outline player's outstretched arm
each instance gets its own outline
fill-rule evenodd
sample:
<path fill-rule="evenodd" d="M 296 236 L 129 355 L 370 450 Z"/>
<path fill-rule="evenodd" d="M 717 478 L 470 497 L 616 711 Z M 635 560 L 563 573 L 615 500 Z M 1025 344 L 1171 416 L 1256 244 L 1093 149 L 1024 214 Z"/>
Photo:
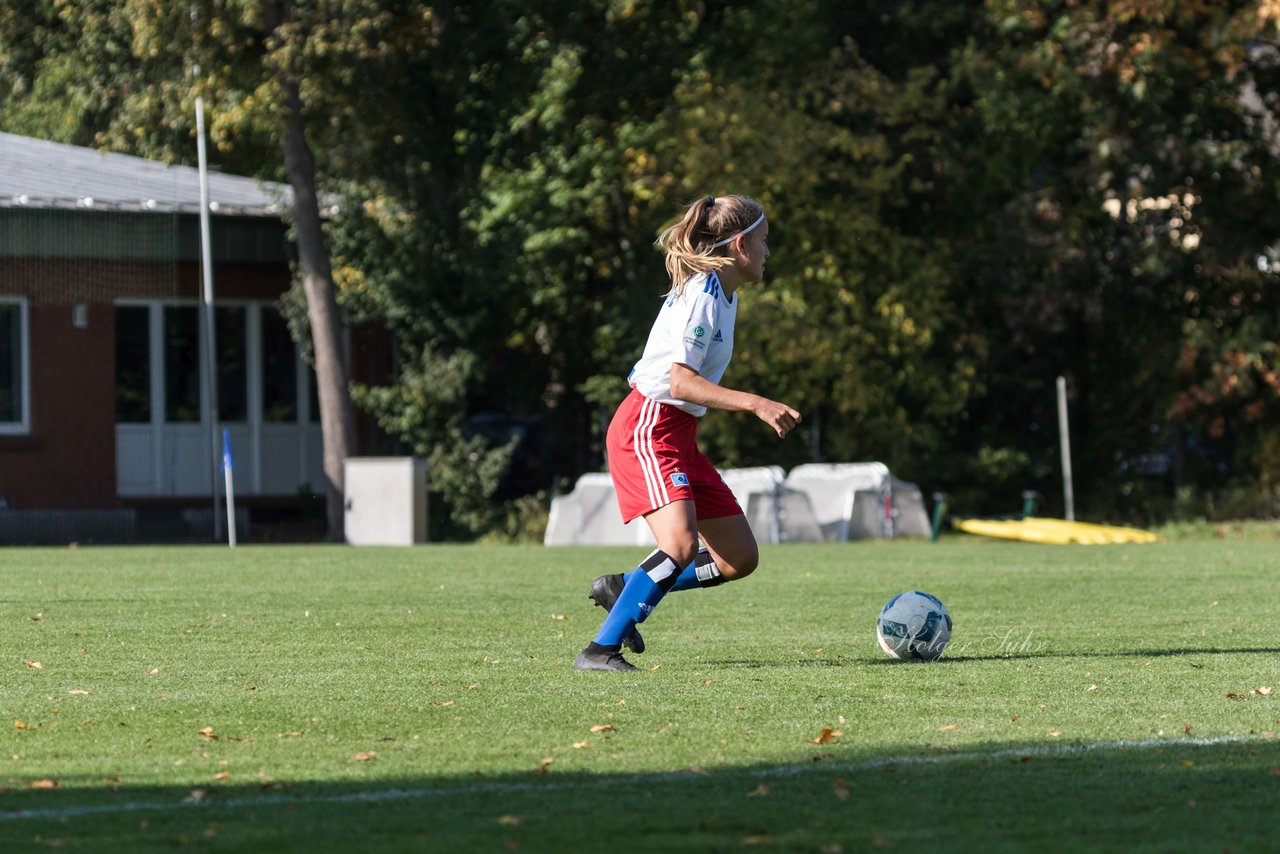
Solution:
<path fill-rule="evenodd" d="M 800 413 L 788 405 L 751 393 L 727 388 L 711 382 L 686 365 L 673 362 L 670 386 L 672 394 L 679 399 L 711 408 L 733 411 L 749 411 L 773 428 L 780 437 L 785 437 L 801 420 Z"/>

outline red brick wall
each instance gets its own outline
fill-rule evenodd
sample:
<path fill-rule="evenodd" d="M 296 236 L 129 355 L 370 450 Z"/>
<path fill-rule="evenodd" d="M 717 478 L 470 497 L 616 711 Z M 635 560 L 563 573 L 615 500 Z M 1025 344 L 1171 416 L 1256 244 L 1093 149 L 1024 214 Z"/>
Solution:
<path fill-rule="evenodd" d="M 0 436 L 0 494 L 16 509 L 76 509 L 117 507 L 115 455 L 115 405 L 114 300 L 125 298 L 198 299 L 200 270 L 196 264 L 170 265 L 149 269 L 132 262 L 115 270 L 102 261 L 60 261 L 6 261 L 3 294 L 28 298 L 31 430 L 28 436 Z M 215 286 L 218 299 L 276 299 L 289 284 L 289 272 L 285 266 L 241 265 L 215 269 Z M 76 329 L 71 319 L 75 303 L 88 304 L 88 328 Z"/>
<path fill-rule="evenodd" d="M 69 305 L 29 304 L 30 435 L 0 437 L 0 493 L 17 509 L 54 508 L 98 508 L 115 506 L 114 381 L 114 312 L 110 304 L 90 303 L 87 329 L 73 328 L 72 309 Z"/>

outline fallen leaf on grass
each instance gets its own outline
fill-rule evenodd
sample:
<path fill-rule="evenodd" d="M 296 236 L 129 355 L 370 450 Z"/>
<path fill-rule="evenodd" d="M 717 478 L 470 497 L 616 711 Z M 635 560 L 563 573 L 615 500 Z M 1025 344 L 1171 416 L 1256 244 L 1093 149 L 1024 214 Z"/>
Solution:
<path fill-rule="evenodd" d="M 842 736 L 842 732 L 836 731 L 829 727 L 824 727 L 816 738 L 808 740 L 808 743 L 815 744 L 819 744 L 833 741 Z"/>
<path fill-rule="evenodd" d="M 772 844 L 769 836 L 761 834 L 763 835 L 754 835 L 743 837 L 742 844 L 747 846 L 766 845 Z"/>
<path fill-rule="evenodd" d="M 1087 693 L 1088 692 L 1096 691 L 1099 687 L 1095 684 L 1091 684 L 1085 689 Z"/>
<path fill-rule="evenodd" d="M 523 816 L 509 815 L 503 815 L 498 818 L 497 823 L 504 826 L 521 826 L 525 824 L 526 820 Z"/>
<path fill-rule="evenodd" d="M 608 732 L 614 732 L 616 730 L 613 724 L 603 724 L 592 726 L 589 731 L 593 733 Z"/>
<path fill-rule="evenodd" d="M 569 621 L 570 619 L 567 615 L 561 614 L 552 614 L 551 616 L 552 620 L 557 621 Z"/>
<path fill-rule="evenodd" d="M 214 775 L 214 779 L 218 781 L 225 781 L 229 779 L 231 775 L 230 772 L 223 771 Z"/>
<path fill-rule="evenodd" d="M 27 730 L 30 728 L 24 721 L 14 719 L 14 724 L 15 728 L 21 730 Z"/>
<path fill-rule="evenodd" d="M 850 792 L 842 778 L 838 778 L 833 781 L 833 794 L 838 798 L 842 800 L 847 800 L 850 796 Z"/>
<path fill-rule="evenodd" d="M 72 689 L 68 691 L 68 695 L 90 695 L 92 692 L 88 690 L 80 689 Z"/>
<path fill-rule="evenodd" d="M 148 671 L 147 675 L 152 676 L 160 674 L 160 669 L 157 667 Z"/>
<path fill-rule="evenodd" d="M 33 669 L 43 669 L 42 663 L 38 661 L 31 661 L 29 660 L 25 662 L 26 667 Z"/>
<path fill-rule="evenodd" d="M 1251 690 L 1250 694 L 1266 696 L 1272 694 L 1272 688 L 1268 686 L 1261 686 Z"/>
<path fill-rule="evenodd" d="M 1224 694 L 1225 697 L 1230 699 L 1237 700 L 1246 700 L 1248 699 L 1247 695 L 1242 693 L 1238 692 L 1229 691 Z"/>
<path fill-rule="evenodd" d="M 575 742 L 571 745 L 575 749 L 590 749 L 591 745 L 589 741 L 583 740 L 584 741 Z"/>
<path fill-rule="evenodd" d="M 300 737 L 304 734 L 300 731 L 293 731 L 287 732 L 277 733 L 277 738 L 283 738 Z"/>
<path fill-rule="evenodd" d="M 1056 738 L 1059 737 L 1062 732 L 1055 730 L 1048 732 L 1048 736 Z"/>
<path fill-rule="evenodd" d="M 352 757 L 352 761 L 362 762 L 371 760 L 377 756 L 377 751 L 366 751 L 357 753 Z"/>
<path fill-rule="evenodd" d="M 1179 764 L 1183 767 L 1194 767 L 1195 763 L 1193 759 L 1184 759 L 1179 760 Z"/>
<path fill-rule="evenodd" d="M 540 761 L 538 766 L 531 770 L 531 774 L 538 776 L 546 775 L 549 766 L 555 761 L 552 757 L 547 757 Z"/>
<path fill-rule="evenodd" d="M 951 731 L 957 729 L 957 724 L 947 724 L 939 727 L 939 731 Z"/>
<path fill-rule="evenodd" d="M 761 783 L 753 791 L 748 793 L 748 797 L 761 797 L 768 796 L 770 793 L 769 787 L 765 784 Z"/>
<path fill-rule="evenodd" d="M 205 799 L 208 793 L 207 789 L 193 789 L 190 793 L 183 801 L 183 803 L 190 804 L 199 804 Z"/>
<path fill-rule="evenodd" d="M 53 789 L 58 787 L 58 782 L 53 779 L 42 779 L 33 781 L 29 784 L 29 788 L 36 789 Z"/>
<path fill-rule="evenodd" d="M 208 726 L 199 730 L 198 733 L 204 740 L 209 741 L 218 740 L 218 738 L 213 727 Z"/>

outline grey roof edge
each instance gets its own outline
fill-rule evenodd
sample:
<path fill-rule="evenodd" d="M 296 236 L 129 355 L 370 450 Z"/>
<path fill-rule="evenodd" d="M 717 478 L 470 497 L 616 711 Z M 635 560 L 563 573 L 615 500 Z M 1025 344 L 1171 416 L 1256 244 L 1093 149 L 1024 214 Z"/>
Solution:
<path fill-rule="evenodd" d="M 0 132 L 0 208 L 55 209 L 61 210 L 199 213 L 200 208 L 199 171 L 196 167 L 171 165 L 143 158 Z M 292 198 L 290 185 L 212 171 L 207 172 L 210 211 L 216 215 L 283 217 Z"/>

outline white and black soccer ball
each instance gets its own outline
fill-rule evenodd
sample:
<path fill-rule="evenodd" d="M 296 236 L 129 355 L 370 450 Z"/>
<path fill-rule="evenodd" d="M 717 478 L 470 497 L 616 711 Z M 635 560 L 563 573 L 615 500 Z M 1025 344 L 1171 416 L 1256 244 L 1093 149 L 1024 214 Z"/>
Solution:
<path fill-rule="evenodd" d="M 890 599 L 882 609 L 876 623 L 876 635 L 881 648 L 891 657 L 898 659 L 933 660 L 941 656 L 950 639 L 953 623 L 948 610 L 939 599 L 925 592 L 913 590 L 902 593 Z"/>

